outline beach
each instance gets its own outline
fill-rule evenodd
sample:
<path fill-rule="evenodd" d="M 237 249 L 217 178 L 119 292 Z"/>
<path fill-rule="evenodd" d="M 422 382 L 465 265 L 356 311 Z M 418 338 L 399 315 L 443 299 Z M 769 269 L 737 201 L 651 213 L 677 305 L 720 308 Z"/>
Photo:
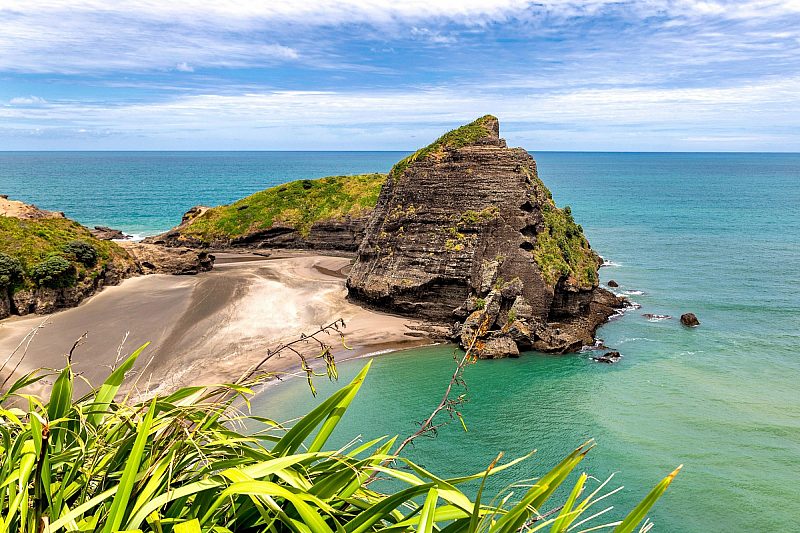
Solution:
<path fill-rule="evenodd" d="M 231 382 L 263 359 L 269 350 L 340 319 L 344 320 L 345 344 L 335 334 L 320 337 L 332 346 L 335 359 L 340 361 L 373 353 L 431 344 L 424 334 L 413 330 L 419 323 L 409 319 L 365 309 L 346 301 L 345 273 L 352 259 L 304 252 L 280 252 L 267 257 L 247 254 L 220 254 L 214 270 L 194 276 L 151 275 L 128 279 L 117 286 L 109 287 L 77 307 L 52 314 L 18 317 L 0 322 L 0 351 L 4 360 L 32 330 L 38 328 L 16 373 L 21 374 L 39 367 L 62 369 L 71 346 L 86 332 L 86 338 L 74 351 L 72 361 L 74 371 L 91 384 L 100 384 L 117 360 L 145 343 L 151 342 L 137 363 L 136 384 L 139 390 L 150 394 L 167 392 L 181 386 Z M 300 359 L 289 351 L 270 359 L 263 369 L 280 374 L 300 371 Z M 310 355 L 312 364 L 321 365 L 322 361 L 314 361 L 315 345 L 301 345 L 302 351 Z M 18 363 L 20 352 L 6 364 L 5 374 Z"/>

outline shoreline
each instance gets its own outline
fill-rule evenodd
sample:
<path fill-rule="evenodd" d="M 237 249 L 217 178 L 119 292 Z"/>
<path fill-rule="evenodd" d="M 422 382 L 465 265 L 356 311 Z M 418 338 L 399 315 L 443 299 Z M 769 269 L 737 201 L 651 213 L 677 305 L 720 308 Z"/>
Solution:
<path fill-rule="evenodd" d="M 418 328 L 422 322 L 361 307 L 346 300 L 345 272 L 352 258 L 321 254 L 311 251 L 273 251 L 269 256 L 241 253 L 220 253 L 214 270 L 193 276 L 178 276 L 155 274 L 127 279 L 119 285 L 105 288 L 76 307 L 48 315 L 16 317 L 0 321 L 0 355 L 4 360 L 28 332 L 46 322 L 37 332 L 17 375 L 42 367 L 61 368 L 66 363 L 65 355 L 76 340 L 88 330 L 88 338 L 76 350 L 73 359 L 73 370 L 98 387 L 116 360 L 120 341 L 126 337 L 122 356 L 151 341 L 136 365 L 136 388 L 144 394 L 161 394 L 182 386 L 230 382 L 262 359 L 268 350 L 312 332 L 340 318 L 345 321 L 344 338 L 350 349 L 346 349 L 337 338 L 323 335 L 322 340 L 331 345 L 335 360 L 339 362 L 386 350 L 395 351 L 434 343 L 429 335 Z M 289 352 L 271 359 L 262 369 L 279 374 L 300 367 L 300 359 Z M 16 356 L 4 371 L 4 376 L 16 363 Z M 310 354 L 309 363 L 316 367 L 316 361 Z"/>

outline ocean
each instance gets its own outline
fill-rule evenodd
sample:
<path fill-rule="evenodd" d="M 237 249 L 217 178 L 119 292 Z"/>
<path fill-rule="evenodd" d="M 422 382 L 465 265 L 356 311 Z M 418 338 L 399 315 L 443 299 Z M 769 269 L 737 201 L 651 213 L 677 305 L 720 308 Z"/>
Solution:
<path fill-rule="evenodd" d="M 436 438 L 420 440 L 408 453 L 414 460 L 446 476 L 483 469 L 502 450 L 509 459 L 537 449 L 535 458 L 492 481 L 488 490 L 499 491 L 514 478 L 534 478 L 588 438 L 597 439 L 582 468 L 601 480 L 615 472 L 611 486 L 625 485 L 613 499 L 609 520 L 636 503 L 657 481 L 680 463 L 685 468 L 651 514 L 659 531 L 798 531 L 800 519 L 800 349 L 800 154 L 646 153 L 536 153 L 539 171 L 560 206 L 568 204 L 595 249 L 611 263 L 601 270 L 601 281 L 616 280 L 620 291 L 643 307 L 603 326 L 598 335 L 625 356 L 616 366 L 594 363 L 587 354 L 553 356 L 531 353 L 516 359 L 480 362 L 466 370 L 469 400 L 463 411 L 468 433 L 457 422 L 442 429 Z M 154 234 L 175 225 L 184 211 L 195 204 L 217 205 L 292 179 L 388 170 L 404 153 L 388 152 L 0 152 L 0 193 L 61 212 L 87 225 L 107 225 L 138 235 Z M 442 345 L 377 357 L 364 387 L 333 438 L 340 445 L 359 433 L 365 438 L 410 433 L 438 402 L 453 368 L 452 346 Z M 260 415 L 286 421 L 311 409 L 337 386 L 318 378 L 319 398 L 312 398 L 303 380 L 289 380 L 255 399 L 252 409 Z M 682 328 L 677 317 L 691 310 L 703 324 L 697 329 Z M 341 363 L 342 382 L 353 376 L 365 361 Z M 673 316 L 659 321 L 647 320 L 645 313 Z"/>

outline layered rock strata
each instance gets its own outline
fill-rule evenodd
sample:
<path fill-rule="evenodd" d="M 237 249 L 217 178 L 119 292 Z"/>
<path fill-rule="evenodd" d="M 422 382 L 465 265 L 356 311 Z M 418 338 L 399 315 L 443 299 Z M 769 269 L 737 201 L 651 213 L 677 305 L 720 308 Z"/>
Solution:
<path fill-rule="evenodd" d="M 561 353 L 575 351 L 593 342 L 594 333 L 625 301 L 598 286 L 599 257 L 593 252 L 567 207 L 560 211 L 538 177 L 535 160 L 523 148 L 508 148 L 499 135 L 499 124 L 495 117 L 487 116 L 446 135 L 395 165 L 383 187 L 347 283 L 350 298 L 364 304 L 441 323 L 454 323 L 453 336 L 465 347 L 471 346 L 480 357 L 488 358 L 514 356 L 526 349 Z"/>

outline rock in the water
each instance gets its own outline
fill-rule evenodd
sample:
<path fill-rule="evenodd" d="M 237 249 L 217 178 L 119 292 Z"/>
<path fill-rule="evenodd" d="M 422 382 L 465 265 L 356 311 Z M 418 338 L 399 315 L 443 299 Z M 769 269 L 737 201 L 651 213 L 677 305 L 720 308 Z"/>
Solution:
<path fill-rule="evenodd" d="M 619 283 L 612 279 L 608 281 L 607 285 L 610 287 L 615 288 L 619 287 Z"/>
<path fill-rule="evenodd" d="M 623 356 L 617 351 L 610 351 L 599 356 L 593 357 L 591 358 L 595 361 L 604 363 L 611 364 L 618 362 Z"/>
<path fill-rule="evenodd" d="M 649 321 L 655 322 L 660 321 L 672 319 L 672 316 L 670 315 L 655 314 L 649 313 L 644 313 L 642 316 L 644 317 Z"/>
<path fill-rule="evenodd" d="M 545 185 L 539 180 L 534 159 L 523 148 L 509 148 L 500 136 L 497 118 L 489 115 L 446 135 L 395 165 L 383 186 L 347 283 L 350 298 L 365 304 L 449 325 L 454 317 L 467 318 L 457 337 L 467 347 L 479 310 L 489 323 L 479 337 L 488 342 L 490 354 L 512 353 L 505 338 L 515 342 L 506 327 L 519 321 L 531 335 L 515 335 L 523 343 L 532 343 L 535 349 L 560 353 L 579 350 L 584 344 L 592 344 L 595 329 L 627 301 L 598 287 L 599 256 L 593 252 L 568 208 L 558 209 Z"/>
<path fill-rule="evenodd" d="M 133 258 L 140 270 L 144 274 L 159 273 L 163 274 L 190 275 L 212 270 L 215 257 L 207 252 L 183 247 L 167 247 L 153 244 L 130 242 L 121 242 L 120 244 Z"/>
<path fill-rule="evenodd" d="M 689 327 L 695 327 L 701 325 L 698 319 L 694 313 L 686 313 L 681 315 L 680 320 L 683 325 Z"/>
<path fill-rule="evenodd" d="M 125 234 L 120 230 L 113 229 L 109 227 L 103 226 L 95 226 L 94 229 L 89 230 L 95 238 L 102 240 L 122 240 L 131 238 L 131 236 Z"/>
<path fill-rule="evenodd" d="M 494 359 L 519 356 L 519 350 L 517 345 L 511 337 L 499 335 L 491 337 L 485 340 L 477 341 L 475 348 L 475 352 L 479 359 Z"/>

